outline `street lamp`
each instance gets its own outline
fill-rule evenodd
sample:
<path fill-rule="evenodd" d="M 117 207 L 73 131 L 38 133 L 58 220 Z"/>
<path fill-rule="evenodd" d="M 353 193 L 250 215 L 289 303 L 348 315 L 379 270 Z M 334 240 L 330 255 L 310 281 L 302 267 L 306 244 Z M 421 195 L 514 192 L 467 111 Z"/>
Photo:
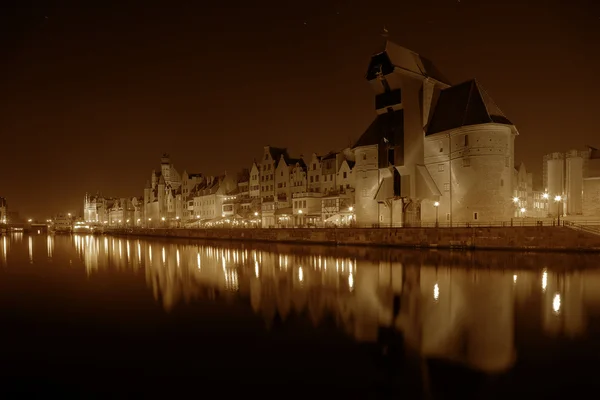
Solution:
<path fill-rule="evenodd" d="M 435 201 L 434 204 L 434 205 L 436 212 L 436 221 L 435 226 L 438 227 L 439 215 L 439 208 L 440 204 L 439 201 Z"/>
<path fill-rule="evenodd" d="M 524 212 L 525 214 L 526 210 L 523 206 L 520 210 L 521 214 L 521 217 L 524 217 Z"/>
<path fill-rule="evenodd" d="M 560 216 L 562 212 L 562 196 L 558 195 L 556 195 L 554 199 L 555 201 L 559 203 L 558 206 L 558 224 L 560 227 Z"/>
<path fill-rule="evenodd" d="M 354 206 L 350 206 L 349 209 L 350 212 L 352 212 L 354 208 L 352 207 Z"/>

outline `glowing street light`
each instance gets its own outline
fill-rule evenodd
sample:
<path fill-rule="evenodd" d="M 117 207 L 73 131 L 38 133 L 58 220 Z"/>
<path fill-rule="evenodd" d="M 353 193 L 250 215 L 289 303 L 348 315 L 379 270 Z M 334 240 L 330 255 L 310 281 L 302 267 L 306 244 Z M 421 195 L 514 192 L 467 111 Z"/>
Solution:
<path fill-rule="evenodd" d="M 541 196 L 545 199 L 548 199 L 549 198 L 549 194 L 547 193 L 545 193 Z"/>
<path fill-rule="evenodd" d="M 433 205 L 434 205 L 436 212 L 436 221 L 435 226 L 438 227 L 439 223 L 439 208 L 440 204 L 439 201 L 435 201 Z"/>
<path fill-rule="evenodd" d="M 258 216 L 258 212 L 254 212 L 254 216 Z"/>
<path fill-rule="evenodd" d="M 350 213 L 351 212 L 354 210 L 353 206 L 350 206 L 349 209 Z"/>
<path fill-rule="evenodd" d="M 28 219 L 28 222 L 31 223 L 32 221 L 32 219 Z"/>
<path fill-rule="evenodd" d="M 558 195 L 556 195 L 554 199 L 555 201 L 559 203 L 558 212 L 558 224 L 560 227 L 560 216 L 562 212 L 562 204 L 561 199 L 562 201 L 562 196 Z"/>
<path fill-rule="evenodd" d="M 513 201 L 515 204 L 519 202 L 519 198 L 517 197 L 513 197 Z"/>

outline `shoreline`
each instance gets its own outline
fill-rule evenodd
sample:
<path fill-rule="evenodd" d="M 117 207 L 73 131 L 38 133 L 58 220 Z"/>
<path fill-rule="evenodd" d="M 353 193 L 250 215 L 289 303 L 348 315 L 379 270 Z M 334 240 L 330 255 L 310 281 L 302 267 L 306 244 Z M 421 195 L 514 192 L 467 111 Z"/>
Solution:
<path fill-rule="evenodd" d="M 579 231 L 566 227 L 474 227 L 470 228 L 346 228 L 342 229 L 328 228 L 228 229 L 224 228 L 214 229 L 162 228 L 111 229 L 102 233 L 109 235 L 225 241 L 337 246 L 423 249 L 428 250 L 461 250 L 465 251 L 482 250 L 530 252 L 559 252 L 600 253 L 600 235 Z"/>

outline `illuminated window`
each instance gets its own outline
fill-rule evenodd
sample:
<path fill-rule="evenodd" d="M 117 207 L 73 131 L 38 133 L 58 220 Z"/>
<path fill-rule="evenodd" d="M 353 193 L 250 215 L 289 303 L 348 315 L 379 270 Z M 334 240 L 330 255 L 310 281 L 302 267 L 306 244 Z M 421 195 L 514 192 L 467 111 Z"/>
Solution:
<path fill-rule="evenodd" d="M 445 167 L 444 168 L 444 164 L 438 164 L 438 172 L 443 172 Z"/>

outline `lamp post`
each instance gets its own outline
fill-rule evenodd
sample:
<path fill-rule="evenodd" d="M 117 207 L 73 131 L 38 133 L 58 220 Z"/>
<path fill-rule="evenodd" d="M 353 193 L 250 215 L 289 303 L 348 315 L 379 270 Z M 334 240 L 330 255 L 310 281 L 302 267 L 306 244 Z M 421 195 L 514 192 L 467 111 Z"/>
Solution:
<path fill-rule="evenodd" d="M 545 214 L 546 218 L 548 214 L 548 203 L 549 195 L 546 191 L 542 196 L 545 201 L 545 206 L 544 210 L 546 215 Z"/>
<path fill-rule="evenodd" d="M 555 201 L 559 203 L 558 206 L 558 213 L 557 211 L 558 219 L 558 224 L 560 227 L 560 218 L 562 211 L 562 196 L 558 195 L 556 196 L 555 197 Z"/>
<path fill-rule="evenodd" d="M 526 210 L 527 209 L 523 207 L 520 209 L 521 215 L 521 217 L 524 218 Z"/>
<path fill-rule="evenodd" d="M 434 205 L 436 212 L 436 218 L 435 227 L 437 228 L 439 225 L 439 205 L 440 205 L 439 201 L 435 201 L 434 204 Z"/>

